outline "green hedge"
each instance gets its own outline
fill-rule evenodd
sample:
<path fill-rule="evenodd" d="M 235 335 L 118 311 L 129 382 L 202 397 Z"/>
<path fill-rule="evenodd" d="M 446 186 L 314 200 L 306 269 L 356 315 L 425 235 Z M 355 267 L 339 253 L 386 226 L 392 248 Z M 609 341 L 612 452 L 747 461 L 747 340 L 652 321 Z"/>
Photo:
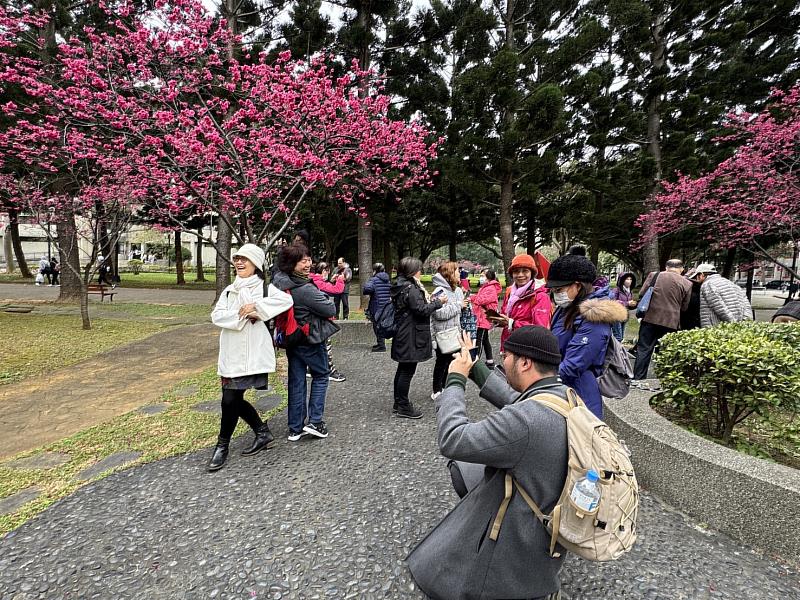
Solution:
<path fill-rule="evenodd" d="M 727 444 L 731 443 L 734 427 L 752 414 L 767 418 L 776 408 L 791 412 L 800 411 L 800 326 L 792 324 L 779 324 L 743 322 L 722 324 L 715 327 L 676 332 L 662 338 L 656 360 L 656 373 L 665 391 L 654 402 L 669 402 L 698 424 L 704 424 L 707 431 Z"/>

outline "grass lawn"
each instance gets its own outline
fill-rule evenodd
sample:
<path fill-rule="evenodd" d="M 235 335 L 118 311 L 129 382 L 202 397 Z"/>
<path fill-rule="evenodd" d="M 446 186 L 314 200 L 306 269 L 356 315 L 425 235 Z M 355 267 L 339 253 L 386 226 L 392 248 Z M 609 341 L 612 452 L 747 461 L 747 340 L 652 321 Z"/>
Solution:
<path fill-rule="evenodd" d="M 203 290 L 215 290 L 215 272 L 207 272 L 205 275 L 207 282 L 195 282 L 196 275 L 194 270 L 185 272 L 185 285 L 177 285 L 175 272 L 142 272 L 138 275 L 124 272 L 120 274 L 121 280 L 120 288 L 127 288 L 186 289 Z M 8 274 L 0 274 L 0 283 L 33 283 L 33 279 L 24 279 L 18 273 Z M 96 282 L 96 275 L 92 282 Z"/>
<path fill-rule="evenodd" d="M 193 410 L 192 407 L 201 402 L 219 399 L 219 380 L 214 366 L 197 377 L 186 380 L 164 395 L 161 400 L 170 406 L 163 412 L 150 416 L 133 411 L 49 445 L 17 455 L 0 463 L 0 497 L 6 497 L 31 486 L 38 486 L 42 491 L 40 496 L 10 515 L 0 515 L 0 536 L 14 529 L 41 512 L 56 501 L 70 494 L 86 483 L 75 480 L 76 475 L 96 462 L 116 452 L 133 451 L 143 453 L 139 459 L 125 468 L 200 449 L 214 444 L 219 427 L 219 416 Z M 59 467 L 48 469 L 14 469 L 7 467 L 10 461 L 39 454 L 43 452 L 58 452 L 70 455 L 70 461 Z M 279 383 L 280 377 L 270 380 L 276 391 L 284 397 L 284 402 L 263 417 L 268 418 L 282 411 L 286 405 L 286 391 Z M 198 392 L 181 398 L 175 392 L 190 385 L 197 386 Z M 236 434 L 246 433 L 248 427 L 241 423 Z M 115 471 L 107 471 L 91 481 L 100 479 Z"/>
<path fill-rule="evenodd" d="M 74 364 L 115 347 L 145 338 L 167 326 L 159 322 L 114 320 L 97 318 L 92 320 L 92 330 L 82 331 L 80 319 L 72 315 L 24 314 L 0 313 L 0 327 L 5 339 L 14 342 L 0 345 L 0 384 L 14 382 L 40 373 Z"/>

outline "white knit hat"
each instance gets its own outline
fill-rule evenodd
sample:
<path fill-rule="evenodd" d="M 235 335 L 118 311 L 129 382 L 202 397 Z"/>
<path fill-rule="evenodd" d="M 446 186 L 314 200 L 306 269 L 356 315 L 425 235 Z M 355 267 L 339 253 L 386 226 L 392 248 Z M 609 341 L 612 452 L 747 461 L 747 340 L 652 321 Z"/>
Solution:
<path fill-rule="evenodd" d="M 256 245 L 248 243 L 233 252 L 232 257 L 240 256 L 246 258 L 255 265 L 255 267 L 263 272 L 264 271 L 265 255 L 264 251 Z"/>

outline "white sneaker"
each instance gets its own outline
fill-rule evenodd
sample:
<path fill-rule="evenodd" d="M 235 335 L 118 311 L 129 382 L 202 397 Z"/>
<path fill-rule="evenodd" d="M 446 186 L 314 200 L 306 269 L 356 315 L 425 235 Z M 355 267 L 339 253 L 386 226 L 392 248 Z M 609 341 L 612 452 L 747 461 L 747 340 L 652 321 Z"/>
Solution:
<path fill-rule="evenodd" d="M 432 398 L 430 399 L 435 401 L 439 396 L 440 396 L 442 392 L 433 392 L 430 397 Z"/>

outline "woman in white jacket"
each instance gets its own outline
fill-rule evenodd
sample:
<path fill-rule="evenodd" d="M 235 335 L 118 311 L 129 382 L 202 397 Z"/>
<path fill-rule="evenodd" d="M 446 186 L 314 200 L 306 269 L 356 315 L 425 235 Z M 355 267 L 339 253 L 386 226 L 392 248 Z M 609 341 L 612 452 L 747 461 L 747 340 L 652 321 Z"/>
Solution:
<path fill-rule="evenodd" d="M 275 355 L 270 333 L 265 322 L 288 310 L 293 304 L 291 296 L 271 285 L 267 297 L 263 296 L 265 254 L 257 245 L 245 244 L 234 253 L 233 258 L 236 275 L 236 280 L 223 291 L 211 315 L 212 322 L 221 328 L 218 367 L 222 387 L 221 422 L 219 437 L 208 466 L 208 471 L 216 471 L 223 467 L 227 458 L 230 440 L 240 417 L 255 431 L 255 440 L 241 455 L 253 455 L 274 444 L 274 438 L 267 424 L 263 422 L 255 408 L 244 399 L 244 392 L 249 388 L 266 389 L 269 373 L 275 372 L 276 366 Z"/>

